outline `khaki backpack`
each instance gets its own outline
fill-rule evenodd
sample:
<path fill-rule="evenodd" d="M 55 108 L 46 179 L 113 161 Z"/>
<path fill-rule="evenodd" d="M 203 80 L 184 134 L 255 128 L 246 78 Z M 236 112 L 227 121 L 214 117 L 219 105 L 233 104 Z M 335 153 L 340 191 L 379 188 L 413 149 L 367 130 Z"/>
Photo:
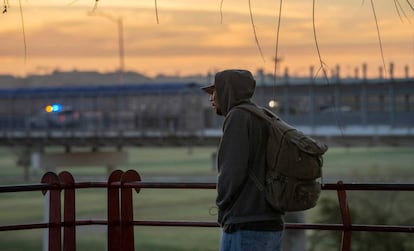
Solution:
<path fill-rule="evenodd" d="M 250 169 L 249 175 L 255 183 L 259 190 L 265 192 L 265 196 L 268 202 L 274 209 L 286 212 L 307 210 L 314 207 L 318 201 L 321 189 L 321 185 L 318 179 L 322 177 L 322 170 L 323 160 L 322 156 L 328 149 L 327 145 L 320 143 L 289 125 L 268 109 L 249 104 L 242 104 L 235 107 L 246 110 L 263 119 L 269 124 L 269 136 L 267 144 L 267 151 L 266 155 L 267 161 L 266 179 L 264 185 Z"/>

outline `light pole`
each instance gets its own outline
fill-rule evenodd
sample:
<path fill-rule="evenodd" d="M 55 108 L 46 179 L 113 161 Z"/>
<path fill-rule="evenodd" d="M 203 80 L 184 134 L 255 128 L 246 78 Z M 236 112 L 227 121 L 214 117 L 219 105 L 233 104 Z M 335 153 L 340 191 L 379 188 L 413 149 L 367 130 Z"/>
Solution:
<path fill-rule="evenodd" d="M 277 58 L 273 58 L 273 61 L 275 65 L 275 78 L 277 78 L 279 73 L 280 65 L 280 64 L 283 60 L 284 59 L 279 57 Z"/>
<path fill-rule="evenodd" d="M 123 25 L 123 21 L 122 17 L 115 17 L 106 13 L 99 11 L 93 11 L 88 13 L 88 15 L 93 16 L 100 16 L 106 18 L 111 21 L 116 23 L 117 25 L 118 35 L 118 39 L 119 67 L 119 81 L 122 85 L 123 81 L 123 76 L 125 63 L 124 62 L 124 46 Z"/>

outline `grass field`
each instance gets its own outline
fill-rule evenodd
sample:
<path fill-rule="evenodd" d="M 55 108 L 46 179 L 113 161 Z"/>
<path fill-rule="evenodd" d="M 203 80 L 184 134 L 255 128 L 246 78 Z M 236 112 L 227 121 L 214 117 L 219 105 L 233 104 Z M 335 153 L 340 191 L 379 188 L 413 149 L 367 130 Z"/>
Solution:
<path fill-rule="evenodd" d="M 348 182 L 395 182 L 414 183 L 414 148 L 331 148 L 325 156 L 324 175 L 326 182 L 335 182 L 341 180 Z M 138 170 L 144 180 L 155 180 L 214 181 L 217 173 L 213 170 L 211 156 L 215 148 L 184 148 L 137 148 L 129 149 L 129 164 L 118 168 L 125 170 L 130 169 Z M 134 196 L 134 215 L 136 220 L 195 220 L 216 221 L 216 212 L 214 206 L 215 190 L 170 190 L 146 189 Z M 184 251 L 197 250 L 204 251 L 217 250 L 219 240 L 220 230 L 216 228 L 183 228 L 135 227 L 135 240 L 136 250 L 154 251 L 163 250 L 169 251 L 178 250 Z M 15 193 L 0 194 L 0 225 L 34 223 L 43 221 L 43 201 L 41 192 L 21 192 Z M 76 210 L 77 219 L 106 219 L 106 192 L 102 189 L 82 189 L 77 191 Z M 30 250 L 41 250 L 43 234 L 43 230 L 26 230 L 22 231 L 0 232 L 0 250 L 5 251 Z M 106 244 L 106 228 L 101 226 L 86 226 L 77 228 L 77 250 L 105 250 Z M 1 185 L 25 183 L 22 178 L 23 170 L 15 165 L 16 160 L 11 150 L 2 148 L 0 152 L 0 181 Z M 106 169 L 101 167 L 90 167 L 66 169 L 74 174 L 75 180 L 101 181 L 106 179 Z M 412 200 L 405 200 L 395 194 L 386 193 L 382 195 L 372 196 L 380 200 L 391 200 L 395 203 L 413 203 Z M 317 207 L 307 212 L 307 222 L 314 222 L 318 220 L 319 211 Z M 32 170 L 30 183 L 38 183 L 44 172 Z M 398 211 L 402 217 L 410 212 Z M 322 197 L 334 197 L 335 193 L 327 194 Z M 57 173 L 64 170 L 58 168 Z"/>

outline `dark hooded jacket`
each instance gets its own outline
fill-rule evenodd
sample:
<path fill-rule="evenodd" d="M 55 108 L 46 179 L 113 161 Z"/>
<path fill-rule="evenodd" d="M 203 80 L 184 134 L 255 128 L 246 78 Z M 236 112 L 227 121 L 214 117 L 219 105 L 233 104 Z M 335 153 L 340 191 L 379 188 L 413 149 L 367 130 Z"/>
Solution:
<path fill-rule="evenodd" d="M 216 74 L 215 79 L 215 86 L 217 101 L 223 116 L 225 116 L 223 127 L 223 133 L 218 151 L 217 165 L 219 173 L 218 178 L 216 203 L 218 207 L 218 221 L 225 229 L 231 226 L 241 226 L 252 223 L 262 222 L 270 222 L 278 224 L 281 229 L 283 225 L 281 213 L 274 210 L 269 206 L 264 197 L 264 193 L 260 192 L 248 174 L 250 168 L 260 180 L 264 181 L 266 165 L 266 144 L 268 136 L 268 128 L 265 122 L 248 111 L 235 108 L 242 103 L 248 103 L 256 105 L 250 100 L 254 93 L 256 83 L 252 75 L 249 71 L 241 70 L 226 70 Z"/>

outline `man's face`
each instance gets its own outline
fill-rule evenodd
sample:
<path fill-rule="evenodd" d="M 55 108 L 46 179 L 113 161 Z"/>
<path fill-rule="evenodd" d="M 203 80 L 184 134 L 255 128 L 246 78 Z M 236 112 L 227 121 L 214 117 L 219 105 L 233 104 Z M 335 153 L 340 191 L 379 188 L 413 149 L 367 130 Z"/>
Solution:
<path fill-rule="evenodd" d="M 210 100 L 211 104 L 217 115 L 222 115 L 222 112 L 221 112 L 217 97 L 215 88 L 212 93 L 210 95 Z"/>

